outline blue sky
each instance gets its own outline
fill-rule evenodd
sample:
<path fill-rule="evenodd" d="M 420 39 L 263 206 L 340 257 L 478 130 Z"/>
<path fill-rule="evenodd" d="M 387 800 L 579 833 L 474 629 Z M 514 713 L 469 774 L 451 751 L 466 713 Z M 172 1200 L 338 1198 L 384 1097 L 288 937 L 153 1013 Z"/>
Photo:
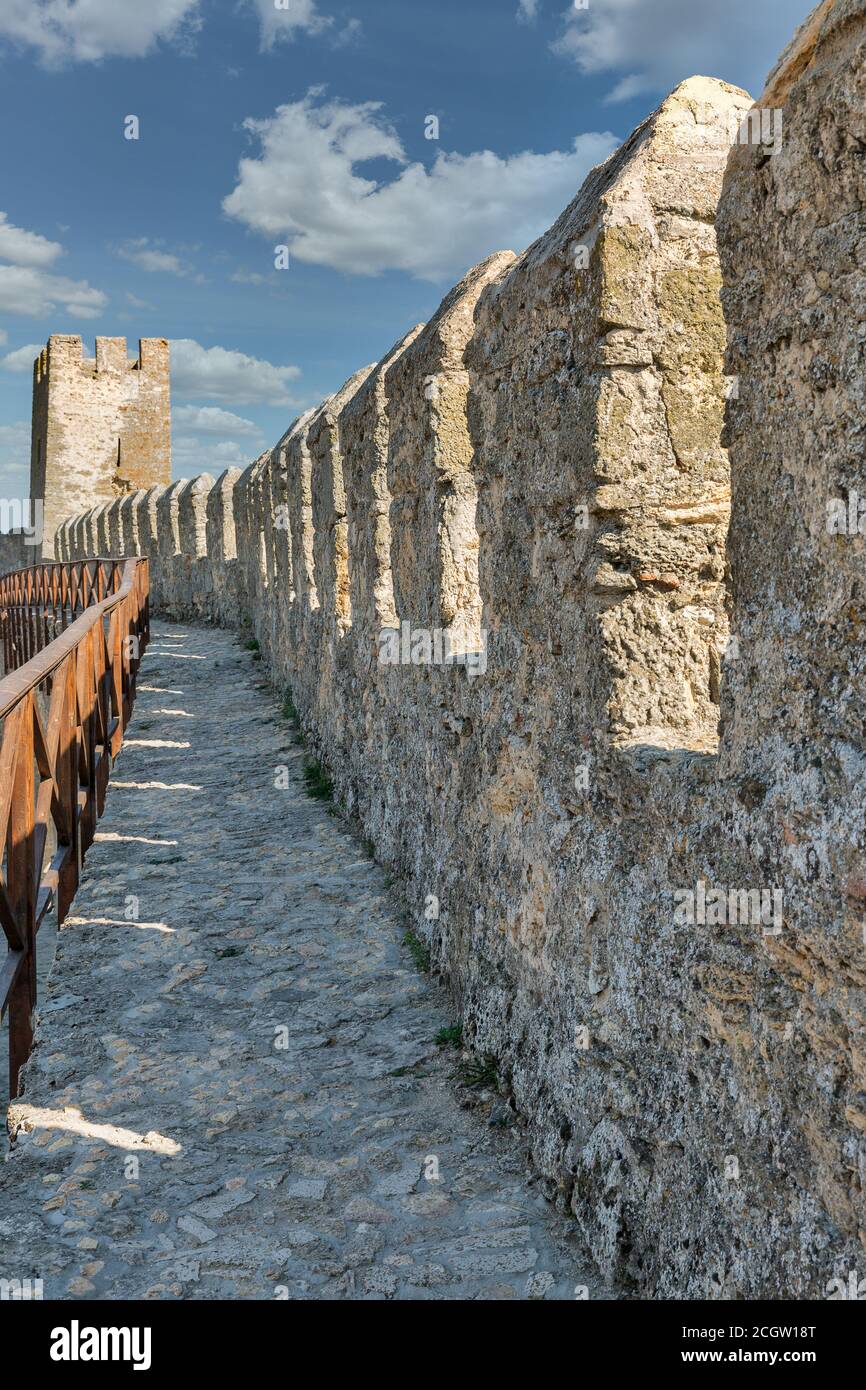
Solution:
<path fill-rule="evenodd" d="M 379 358 L 412 324 L 427 320 L 450 285 L 475 261 L 504 246 L 518 251 L 553 222 L 587 174 L 679 80 L 698 72 L 741 84 L 757 96 L 770 67 L 810 8 L 806 0 L 588 0 L 586 8 L 561 0 L 72 0 L 0 0 L 0 497 L 28 495 L 31 357 L 51 332 L 81 333 L 90 352 L 94 335 L 126 335 L 132 353 L 141 335 L 172 339 L 175 477 L 244 463 L 277 439 L 295 415 L 338 387 L 359 366 Z M 273 267 L 277 245 L 289 246 L 289 268 Z M 125 139 L 125 118 L 138 116 L 139 139 Z"/>

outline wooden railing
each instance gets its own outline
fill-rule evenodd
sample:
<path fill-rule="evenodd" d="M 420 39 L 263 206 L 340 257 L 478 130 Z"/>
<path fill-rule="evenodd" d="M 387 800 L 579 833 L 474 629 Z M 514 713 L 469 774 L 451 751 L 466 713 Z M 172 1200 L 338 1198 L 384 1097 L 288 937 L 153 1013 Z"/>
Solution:
<path fill-rule="evenodd" d="M 32 1016 L 36 1001 L 36 938 L 41 924 L 52 905 L 61 926 L 77 887 L 81 866 L 103 808 L 110 767 L 121 746 L 134 702 L 137 670 L 149 636 L 148 560 L 131 558 L 41 564 L 0 577 L 0 619 L 6 674 L 0 683 L 0 717 L 4 721 L 0 745 L 0 921 L 7 940 L 7 955 L 0 967 L 0 1017 L 9 1012 L 9 1095 L 18 1095 L 19 1073 L 32 1047 Z"/>

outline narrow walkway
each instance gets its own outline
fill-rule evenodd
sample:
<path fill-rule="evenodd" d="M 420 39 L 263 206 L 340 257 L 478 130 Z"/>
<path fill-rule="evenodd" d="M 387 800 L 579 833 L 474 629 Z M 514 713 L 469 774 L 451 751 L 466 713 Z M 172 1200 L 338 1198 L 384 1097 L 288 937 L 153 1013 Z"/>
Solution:
<path fill-rule="evenodd" d="M 570 1223 L 548 1205 L 530 1180 L 517 1131 L 490 1124 L 490 1103 L 470 1102 L 455 1075 L 459 1054 L 433 1040 L 450 1019 L 444 990 L 416 972 L 401 939 L 403 927 L 383 874 L 326 806 L 304 792 L 300 752 L 248 652 L 226 633 L 156 624 L 129 738 L 113 775 L 106 811 L 43 998 L 26 1093 L 12 1115 L 25 1122 L 0 1173 L 0 1278 L 42 1278 L 45 1298 L 484 1299 L 607 1297 Z M 288 789 L 274 786 L 280 766 L 289 767 Z"/>

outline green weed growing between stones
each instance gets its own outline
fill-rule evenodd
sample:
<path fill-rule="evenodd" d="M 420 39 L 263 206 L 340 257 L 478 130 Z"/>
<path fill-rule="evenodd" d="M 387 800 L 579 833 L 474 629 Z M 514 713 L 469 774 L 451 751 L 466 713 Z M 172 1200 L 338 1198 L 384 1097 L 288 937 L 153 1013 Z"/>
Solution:
<path fill-rule="evenodd" d="M 403 943 L 408 950 L 416 969 L 423 973 L 429 973 L 431 963 L 429 947 L 421 940 L 413 930 L 408 929 L 403 937 Z"/>
<path fill-rule="evenodd" d="M 464 1086 L 475 1088 L 487 1087 L 499 1090 L 499 1080 L 496 1057 L 489 1053 L 485 1053 L 480 1056 L 473 1056 L 462 1061 L 458 1070 L 461 1082 Z"/>
<path fill-rule="evenodd" d="M 333 798 L 333 783 L 319 762 L 313 758 L 308 758 L 303 768 L 303 778 L 307 794 L 314 799 L 331 802 Z"/>

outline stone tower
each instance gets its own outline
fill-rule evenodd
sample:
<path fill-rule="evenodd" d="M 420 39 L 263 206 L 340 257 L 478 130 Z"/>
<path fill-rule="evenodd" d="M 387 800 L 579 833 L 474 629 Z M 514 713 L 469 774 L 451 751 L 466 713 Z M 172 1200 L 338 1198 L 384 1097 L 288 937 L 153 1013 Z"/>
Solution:
<path fill-rule="evenodd" d="M 31 452 L 31 498 L 43 506 L 42 558 L 53 558 L 55 530 L 66 517 L 135 490 L 171 482 L 169 356 L 169 343 L 163 338 L 141 339 L 138 359 L 127 359 L 126 338 L 96 337 L 96 358 L 84 359 L 81 336 L 53 334 L 34 364 Z"/>

